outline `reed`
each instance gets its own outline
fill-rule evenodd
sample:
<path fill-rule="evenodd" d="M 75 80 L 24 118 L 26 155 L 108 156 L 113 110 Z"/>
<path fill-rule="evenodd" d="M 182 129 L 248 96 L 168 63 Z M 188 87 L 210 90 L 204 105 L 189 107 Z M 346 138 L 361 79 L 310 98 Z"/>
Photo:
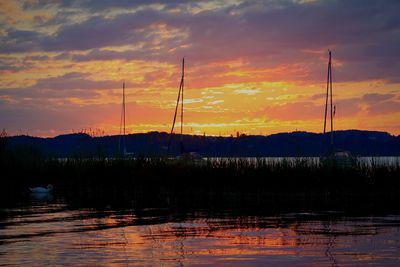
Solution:
<path fill-rule="evenodd" d="M 200 162 L 174 160 L 163 157 L 146 158 L 142 157 L 121 159 L 95 158 L 78 157 L 65 159 L 46 158 L 33 148 L 25 148 L 25 151 L 16 153 L 2 152 L 0 164 L 2 174 L 1 183 L 2 188 L 8 188 L 8 193 L 13 194 L 17 192 L 23 193 L 29 186 L 53 184 L 58 192 L 80 192 L 84 194 L 88 192 L 101 194 L 109 192 L 117 193 L 121 192 L 128 193 L 139 189 L 145 192 L 166 190 L 170 192 L 181 193 L 200 192 L 220 192 L 231 193 L 244 192 L 294 194 L 348 195 L 366 195 L 381 194 L 398 195 L 400 186 L 400 163 L 389 166 L 382 166 L 375 163 L 367 164 L 358 163 L 351 167 L 346 169 L 329 166 L 303 159 L 277 161 L 260 158 L 250 160 L 244 158 L 210 159 Z"/>

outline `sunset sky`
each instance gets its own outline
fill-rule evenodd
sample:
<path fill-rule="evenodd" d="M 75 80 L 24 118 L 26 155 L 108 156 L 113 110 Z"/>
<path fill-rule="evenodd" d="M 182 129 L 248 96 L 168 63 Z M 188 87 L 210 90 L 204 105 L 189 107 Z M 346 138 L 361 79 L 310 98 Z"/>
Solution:
<path fill-rule="evenodd" d="M 335 123 L 336 129 L 358 129 L 387 131 L 398 136 L 400 131 L 400 1 L 352 0 L 335 1 L 275 0 L 178 1 L 128 0 L 115 1 L 99 0 L 23 0 L 17 1 L 0 1 L 0 127 L 11 135 L 26 134 L 37 136 L 51 136 L 91 129 L 99 129 L 106 134 L 119 134 L 123 81 L 127 89 L 127 127 L 129 133 L 170 130 L 180 81 L 180 65 L 183 56 L 186 64 L 184 132 L 188 134 L 229 135 L 237 132 L 263 135 L 296 130 L 318 132 L 323 131 L 324 101 L 328 54 L 328 49 L 333 50 L 333 86 L 336 109 Z"/>

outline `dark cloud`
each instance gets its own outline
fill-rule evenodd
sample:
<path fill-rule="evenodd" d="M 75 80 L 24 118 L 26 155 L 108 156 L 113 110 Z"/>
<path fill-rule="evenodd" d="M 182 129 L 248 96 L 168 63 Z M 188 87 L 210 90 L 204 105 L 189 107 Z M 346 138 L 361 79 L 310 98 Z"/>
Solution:
<path fill-rule="evenodd" d="M 160 61 L 173 61 L 184 55 L 199 64 L 206 64 L 213 61 L 234 59 L 240 57 L 245 58 L 255 67 L 274 67 L 287 64 L 302 64 L 308 71 L 307 80 L 320 80 L 322 70 L 324 65 L 315 54 L 308 54 L 305 50 L 325 51 L 329 48 L 334 49 L 334 62 L 337 60 L 344 64 L 333 69 L 339 81 L 355 81 L 369 79 L 384 79 L 394 82 L 399 82 L 398 74 L 400 67 L 400 15 L 400 2 L 388 0 L 380 1 L 369 0 L 329 1 L 319 1 L 306 4 L 294 1 L 244 1 L 239 5 L 229 5 L 195 14 L 190 13 L 184 8 L 178 13 L 168 12 L 170 8 L 199 6 L 199 2 L 161 1 L 35 1 L 31 6 L 42 7 L 55 3 L 61 7 L 68 6 L 85 10 L 102 11 L 114 8 L 127 8 L 137 6 L 148 6 L 153 3 L 161 3 L 166 7 L 161 10 L 146 8 L 138 12 L 122 14 L 112 17 L 106 17 L 100 14 L 89 15 L 86 21 L 64 25 L 54 34 L 49 36 L 31 31 L 7 30 L 7 37 L 3 37 L 0 52 L 4 53 L 30 51 L 60 51 L 91 50 L 86 55 L 72 56 L 73 60 L 80 61 L 102 59 L 142 59 Z M 166 24 L 167 29 L 175 29 L 188 34 L 187 38 L 174 37 L 163 39 L 161 44 L 156 42 L 160 35 L 149 25 Z M 145 43 L 145 48 L 139 51 L 113 52 L 99 49 L 110 45 L 114 46 Z M 297 75 L 292 79 L 304 79 L 304 75 Z"/>
<path fill-rule="evenodd" d="M 45 61 L 50 59 L 50 57 L 46 55 L 38 55 L 36 56 L 27 56 L 23 59 L 25 60 L 34 61 Z"/>
<path fill-rule="evenodd" d="M 373 116 L 374 115 L 378 115 L 376 116 L 387 114 L 400 113 L 400 102 L 396 101 L 381 101 L 383 102 L 372 103 L 369 105 L 367 110 L 368 114 L 369 115 Z"/>
<path fill-rule="evenodd" d="M 119 88 L 122 82 L 104 80 L 100 81 L 94 81 L 87 78 L 86 74 L 76 72 L 72 72 L 61 76 L 39 79 L 34 85 L 23 88 L 1 89 L 0 92 L 0 97 L 6 97 L 20 103 L 24 102 L 24 99 L 28 99 L 33 104 L 37 104 L 44 101 L 45 105 L 51 104 L 53 100 L 61 101 L 73 97 L 81 99 L 94 99 L 99 96 L 99 90 L 109 90 Z"/>
<path fill-rule="evenodd" d="M 0 97 L 12 99 L 16 102 L 20 102 L 27 98 L 31 101 L 37 103 L 41 101 L 52 100 L 57 100 L 59 101 L 73 97 L 87 100 L 96 98 L 100 96 L 100 91 L 107 91 L 108 97 L 113 95 L 112 89 L 121 88 L 123 81 L 99 80 L 92 80 L 88 78 L 87 74 L 78 72 L 71 72 L 61 76 L 39 79 L 34 85 L 23 88 L 1 89 L 0 92 Z M 140 88 L 148 88 L 153 82 L 159 78 L 159 75 L 168 75 L 164 72 L 156 71 L 148 74 L 143 82 L 136 82 L 138 83 L 129 82 L 127 89 L 128 88 L 135 88 L 134 92 L 127 92 L 136 95 L 145 94 L 147 95 L 154 94 L 157 92 L 144 91 Z"/>
<path fill-rule="evenodd" d="M 336 111 L 336 116 L 341 117 L 339 118 L 347 117 L 347 118 L 356 116 L 361 110 L 360 102 L 360 98 L 351 98 L 347 99 L 340 99 L 336 101 L 334 103 Z"/>
<path fill-rule="evenodd" d="M 362 102 L 366 104 L 367 104 L 367 111 L 368 115 L 374 116 L 375 115 L 381 115 L 400 112 L 400 101 L 397 100 L 395 94 L 381 94 L 373 93 L 371 94 L 366 94 L 362 96 L 361 101 Z"/>
<path fill-rule="evenodd" d="M 107 20 L 100 16 L 95 16 L 80 24 L 74 24 L 63 28 L 58 31 L 56 36 L 51 36 L 46 38 L 41 41 L 41 45 L 45 50 L 52 51 L 87 50 L 111 45 L 121 45 L 130 43 L 134 43 L 139 40 L 142 41 L 146 41 L 146 37 L 145 34 L 137 33 L 136 30 L 144 27 L 154 20 L 152 18 L 153 14 L 139 14 L 136 16 L 122 15 L 112 20 Z"/>
<path fill-rule="evenodd" d="M 63 7 L 71 7 L 74 2 L 75 1 L 69 0 L 25 0 L 22 5 L 22 8 L 26 10 L 35 10 L 47 8 L 54 6 Z"/>
<path fill-rule="evenodd" d="M 339 81 L 353 81 L 369 79 L 386 79 L 390 81 L 398 81 L 400 36 L 400 18 L 397 14 L 400 9 L 400 1 L 386 1 L 379 3 L 375 1 L 323 1 L 312 4 L 296 4 L 290 1 L 283 1 L 279 5 L 272 1 L 266 3 L 249 1 L 240 6 L 235 6 L 203 12 L 195 15 L 185 13 L 173 14 L 151 10 L 128 14 L 106 21 L 101 17 L 93 18 L 79 25 L 61 30 L 56 41 L 48 43 L 50 49 L 54 47 L 68 49 L 70 44 L 69 40 L 75 40 L 77 36 L 86 36 L 77 44 L 72 44 L 73 49 L 87 49 L 110 45 L 144 42 L 151 43 L 144 51 L 113 53 L 99 50 L 88 54 L 88 59 L 103 58 L 140 59 L 170 61 L 184 55 L 199 64 L 206 64 L 213 61 L 234 59 L 238 57 L 247 58 L 253 66 L 270 67 L 286 64 L 302 64 L 310 71 L 309 80 L 320 80 L 320 70 L 325 68 L 323 64 L 315 64 L 316 56 L 303 51 L 312 49 L 319 50 L 334 49 L 334 59 L 344 63 L 343 66 L 334 69 Z M 153 54 L 151 41 L 157 38 L 142 32 L 138 33 L 134 31 L 147 26 L 153 23 L 164 23 L 170 27 L 189 33 L 188 39 L 178 40 L 174 39 L 164 40 L 161 53 Z M 99 32 L 92 31 L 93 27 L 99 27 Z M 76 57 L 77 60 L 85 60 L 85 57 Z M 189 44 L 188 48 L 179 46 L 183 44 Z M 168 51 L 172 48 L 176 49 L 172 52 Z M 119 29 L 117 35 L 114 29 Z"/>
<path fill-rule="evenodd" d="M 8 29 L 6 35 L 0 36 L 0 54 L 6 54 L 18 52 L 28 52 L 38 50 L 40 50 L 40 39 L 42 35 L 40 33 L 33 31 L 18 30 Z"/>
<path fill-rule="evenodd" d="M 87 75 L 79 72 L 73 72 L 57 77 L 52 77 L 38 80 L 36 84 L 28 89 L 44 89 L 61 90 L 84 89 L 88 90 L 101 89 L 107 89 L 116 88 L 120 85 L 114 81 L 95 81 L 87 79 Z"/>
<path fill-rule="evenodd" d="M 71 53 L 67 54 L 64 53 L 57 57 L 57 59 L 68 59 L 72 60 L 76 62 L 81 62 L 101 60 L 105 61 L 110 60 L 136 60 L 134 59 L 153 61 L 165 61 L 168 57 L 168 60 L 173 58 L 164 55 L 160 55 L 159 51 L 147 48 L 135 50 L 126 50 L 121 52 L 117 51 L 104 50 L 94 49 L 86 54 L 75 54 Z"/>
<path fill-rule="evenodd" d="M 57 60 L 70 60 L 71 58 L 71 53 L 67 52 L 62 52 L 64 53 L 60 53 L 56 56 L 54 56 L 54 59 Z"/>
<path fill-rule="evenodd" d="M 0 58 L 0 73 L 5 72 L 18 72 L 22 70 L 24 70 L 28 68 L 31 68 L 33 64 L 30 62 L 22 62 L 19 60 L 15 60 L 11 58 Z"/>
<path fill-rule="evenodd" d="M 113 1 L 103 0 L 89 0 L 79 1 L 79 0 L 74 2 L 74 5 L 80 7 L 78 8 L 83 8 L 89 10 L 93 12 L 97 12 L 112 9 L 118 8 L 121 9 L 127 9 L 136 8 L 140 6 L 147 5 L 149 5 L 157 3 L 161 4 L 166 3 L 172 1 L 162 1 L 156 0 L 158 1 L 150 0 L 151 1 L 145 0 L 134 0 L 136 1 L 126 0 Z"/>
<path fill-rule="evenodd" d="M 41 89 L 35 88 L 14 88 L 12 89 L 1 89 L 0 93 L 0 97 L 6 97 L 13 100 L 13 102 L 25 105 L 30 105 L 28 104 L 37 105 L 50 105 L 55 100 L 59 101 L 59 103 L 69 102 L 68 98 L 77 98 L 85 100 L 93 99 L 99 96 L 99 93 L 95 90 L 74 89 L 66 90 Z M 30 103 L 24 102 L 28 99 Z"/>
<path fill-rule="evenodd" d="M 52 6 L 56 6 L 60 8 L 76 8 L 88 10 L 92 12 L 96 12 L 105 11 L 112 9 L 129 9 L 156 4 L 164 5 L 168 8 L 173 8 L 179 6 L 198 6 L 199 3 L 212 2 L 212 0 L 187 0 L 185 1 L 177 0 L 115 0 L 26 0 L 23 4 L 23 8 L 27 10 L 32 9 L 36 10 L 39 9 L 48 8 Z"/>
<path fill-rule="evenodd" d="M 382 102 L 393 98 L 397 95 L 393 94 L 386 94 L 370 93 L 372 94 L 367 94 L 363 95 L 362 100 L 363 102 L 370 103 L 375 103 Z"/>
<path fill-rule="evenodd" d="M 24 52 L 37 51 L 60 51 L 83 50 L 92 49 L 110 45 L 123 45 L 129 43 L 134 43 L 138 41 L 148 41 L 147 36 L 145 32 L 138 33 L 134 30 L 140 29 L 154 22 L 154 13 L 140 12 L 142 13 L 133 16 L 128 14 L 119 16 L 117 18 L 110 20 L 100 16 L 94 16 L 83 22 L 70 25 L 63 27 L 55 34 L 50 36 L 33 31 L 25 31 L 8 29 L 6 36 L 1 37 L 2 44 L 0 44 L 0 53 Z"/>

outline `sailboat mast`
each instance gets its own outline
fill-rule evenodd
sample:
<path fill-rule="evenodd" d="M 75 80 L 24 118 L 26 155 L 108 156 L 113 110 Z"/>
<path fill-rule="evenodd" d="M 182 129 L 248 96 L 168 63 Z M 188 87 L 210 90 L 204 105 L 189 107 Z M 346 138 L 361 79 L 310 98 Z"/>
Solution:
<path fill-rule="evenodd" d="M 325 134 L 327 129 L 328 111 L 328 104 L 330 107 L 330 141 L 331 151 L 332 153 L 334 149 L 333 144 L 333 118 L 334 114 L 333 101 L 333 88 L 332 83 L 333 85 L 332 78 L 332 54 L 330 50 L 329 51 L 329 55 L 328 68 L 327 75 L 326 96 L 325 106 L 324 121 L 324 126 L 323 133 Z"/>
<path fill-rule="evenodd" d="M 123 83 L 123 133 L 124 137 L 126 133 L 126 122 L 125 107 L 125 83 Z"/>
<path fill-rule="evenodd" d="M 183 127 L 184 111 L 183 107 L 184 105 L 183 101 L 184 87 L 184 57 L 182 60 L 182 70 L 181 87 L 181 140 L 182 142 L 183 134 Z"/>
<path fill-rule="evenodd" d="M 172 136 L 174 129 L 175 124 L 177 115 L 179 110 L 179 103 L 181 100 L 181 130 L 180 134 L 181 138 L 181 146 L 182 148 L 182 144 L 183 124 L 183 97 L 184 77 L 184 59 L 183 57 L 182 64 L 182 75 L 180 83 L 178 95 L 176 103 L 174 116 L 172 126 L 170 133 L 167 149 L 167 154 L 169 154 Z"/>
<path fill-rule="evenodd" d="M 122 145 L 122 151 L 121 151 L 123 156 L 125 156 L 126 152 L 126 116 L 125 99 L 125 84 L 123 81 L 123 93 L 122 110 L 123 128 Z"/>
<path fill-rule="evenodd" d="M 330 110 L 331 128 L 331 133 L 330 137 L 331 144 L 331 148 L 333 151 L 333 97 L 332 80 L 332 70 L 331 55 L 331 51 L 329 51 L 329 73 L 330 93 Z"/>
<path fill-rule="evenodd" d="M 326 94 L 325 112 L 324 117 L 324 128 L 323 132 L 324 134 L 326 133 L 326 129 L 327 113 L 328 107 L 329 89 L 330 71 L 331 59 L 330 55 L 331 55 L 329 50 L 329 57 L 328 66 L 327 77 Z"/>
<path fill-rule="evenodd" d="M 123 155 L 124 155 L 126 150 L 125 145 L 126 124 L 125 107 L 125 84 L 123 81 L 122 100 L 122 106 L 120 122 L 120 128 L 119 135 L 120 133 L 118 144 L 118 153 L 120 153 Z"/>

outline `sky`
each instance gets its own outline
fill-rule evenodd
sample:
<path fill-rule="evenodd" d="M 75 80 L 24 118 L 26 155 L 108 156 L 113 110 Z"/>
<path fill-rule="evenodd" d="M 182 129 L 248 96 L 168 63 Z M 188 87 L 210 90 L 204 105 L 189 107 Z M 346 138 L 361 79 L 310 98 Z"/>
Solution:
<path fill-rule="evenodd" d="M 282 132 L 303 131 L 322 132 L 323 126 L 328 54 L 329 49 L 333 53 L 333 101 L 336 108 L 334 126 L 336 130 L 353 129 L 385 131 L 395 135 L 400 135 L 400 1 L 396 0 L 281 0 L 206 0 L 202 1 L 154 0 L 29 0 L 13 1 L 0 1 L 0 127 L 12 135 L 26 134 L 46 137 L 75 132 L 88 132 L 94 135 L 119 134 L 122 97 L 122 83 L 126 84 L 126 120 L 128 133 L 159 131 L 170 132 L 181 76 L 181 60 L 185 57 L 184 117 L 183 131 L 187 134 L 229 135 L 238 133 L 264 135 Z"/>

